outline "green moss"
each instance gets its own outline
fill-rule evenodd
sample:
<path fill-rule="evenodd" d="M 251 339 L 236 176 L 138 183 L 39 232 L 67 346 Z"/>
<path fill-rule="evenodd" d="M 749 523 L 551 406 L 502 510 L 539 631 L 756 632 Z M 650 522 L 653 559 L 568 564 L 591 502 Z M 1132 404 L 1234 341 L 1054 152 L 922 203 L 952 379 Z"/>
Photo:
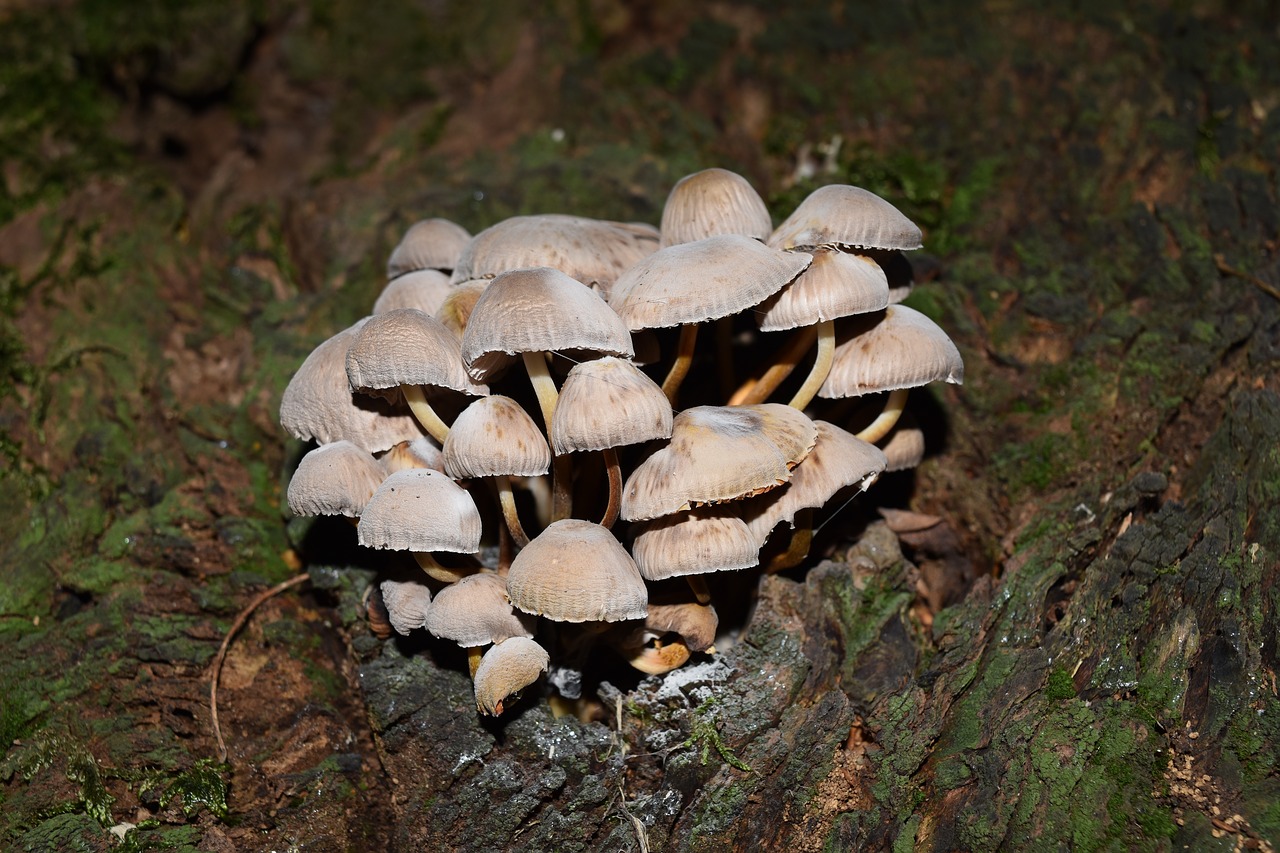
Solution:
<path fill-rule="evenodd" d="M 1076 694 L 1074 683 L 1070 673 L 1063 669 L 1058 668 L 1051 671 L 1048 677 L 1045 688 L 1045 697 L 1052 701 L 1059 701 L 1074 698 Z"/>
<path fill-rule="evenodd" d="M 228 789 L 222 774 L 224 769 L 207 759 L 201 759 L 190 769 L 180 774 L 167 785 L 159 798 L 163 808 L 177 800 L 184 814 L 190 817 L 205 809 L 219 818 L 226 818 L 229 814 L 227 801 Z"/>

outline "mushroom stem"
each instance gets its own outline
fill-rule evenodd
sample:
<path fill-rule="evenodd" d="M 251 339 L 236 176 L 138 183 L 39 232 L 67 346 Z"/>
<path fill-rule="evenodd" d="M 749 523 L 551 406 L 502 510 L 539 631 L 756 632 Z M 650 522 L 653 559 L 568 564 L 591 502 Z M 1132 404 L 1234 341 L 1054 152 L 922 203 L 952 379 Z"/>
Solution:
<path fill-rule="evenodd" d="M 897 422 L 903 411 L 910 389 L 896 389 L 891 391 L 881 414 L 869 425 L 857 434 L 856 437 L 871 443 L 878 441 L 889 433 Z"/>
<path fill-rule="evenodd" d="M 430 552 L 413 552 L 413 555 L 422 569 L 432 578 L 446 584 L 451 584 L 477 571 L 479 567 L 456 568 L 446 567 L 439 564 Z"/>
<path fill-rule="evenodd" d="M 499 525 L 499 547 L 497 573 L 504 577 L 508 574 L 512 558 L 512 538 L 509 529 L 506 525 Z"/>
<path fill-rule="evenodd" d="M 526 352 L 521 355 L 541 408 L 548 437 L 551 432 L 553 416 L 558 399 L 558 391 L 548 370 L 543 352 Z M 551 521 L 567 519 L 572 513 L 572 468 L 567 457 L 556 455 L 553 459 L 552 512 Z"/>
<path fill-rule="evenodd" d="M 726 397 L 730 394 L 735 382 L 734 364 L 732 347 L 733 339 L 733 316 L 727 316 L 716 321 L 716 340 L 717 370 L 721 396 Z"/>
<path fill-rule="evenodd" d="M 690 369 L 698 332 L 697 324 L 684 324 L 681 329 L 676 357 L 662 385 L 662 390 L 674 407 L 679 387 Z"/>
<path fill-rule="evenodd" d="M 793 408 L 803 411 L 822 386 L 830 371 L 833 362 L 835 343 L 834 320 L 828 320 L 817 324 L 817 350 L 814 364 L 802 387 L 798 390 L 789 403 Z"/>
<path fill-rule="evenodd" d="M 465 649 L 467 653 L 470 678 L 474 681 L 477 670 L 481 662 L 483 656 L 484 646 L 472 646 Z"/>
<path fill-rule="evenodd" d="M 750 380 L 742 385 L 730 399 L 729 405 L 748 405 L 764 402 L 775 389 L 789 376 L 799 361 L 812 345 L 817 335 L 817 326 L 807 326 L 800 329 L 795 333 L 779 354 L 776 362 L 757 380 Z"/>
<path fill-rule="evenodd" d="M 774 574 L 796 566 L 804 560 L 808 555 L 812 540 L 813 529 L 812 520 L 812 509 L 802 509 L 797 512 L 795 518 L 796 527 L 792 530 L 788 549 L 784 552 L 775 555 L 768 563 L 765 570 L 767 574 Z"/>
<path fill-rule="evenodd" d="M 603 453 L 608 479 L 609 490 L 608 501 L 605 512 L 600 524 L 607 529 L 611 528 L 617 520 L 620 510 L 622 483 L 620 471 L 620 465 L 615 448 L 604 448 Z"/>
<path fill-rule="evenodd" d="M 442 444 L 448 436 L 449 428 L 440 418 L 427 401 L 422 386 L 405 384 L 400 386 L 402 394 L 416 419 L 431 436 Z"/>
<path fill-rule="evenodd" d="M 493 478 L 506 525 L 517 545 L 522 548 L 528 545 L 529 539 L 523 528 L 519 518 L 512 490 L 509 476 L 501 475 Z"/>
<path fill-rule="evenodd" d="M 704 605 L 709 604 L 711 600 L 710 592 L 705 581 L 701 575 L 687 575 L 686 580 L 698 603 Z"/>

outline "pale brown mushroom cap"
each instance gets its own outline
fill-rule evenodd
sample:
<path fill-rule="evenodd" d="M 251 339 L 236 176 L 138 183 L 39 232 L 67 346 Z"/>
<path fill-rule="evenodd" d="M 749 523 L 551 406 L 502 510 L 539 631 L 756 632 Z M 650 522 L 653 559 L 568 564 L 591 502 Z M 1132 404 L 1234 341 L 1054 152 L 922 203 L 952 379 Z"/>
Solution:
<path fill-rule="evenodd" d="M 385 286 L 374 303 L 372 314 L 376 315 L 400 308 L 414 308 L 432 315 L 436 313 L 452 289 L 447 275 L 437 270 L 426 269 L 409 272 L 394 279 Z"/>
<path fill-rule="evenodd" d="M 561 388 L 551 427 L 551 444 L 556 454 L 587 450 L 599 450 L 671 437 L 673 412 L 669 401 L 658 385 L 631 362 L 611 356 L 580 363 L 571 368 Z"/>
<path fill-rule="evenodd" d="M 703 406 L 688 409 L 675 416 L 671 441 L 635 468 L 624 487 L 621 517 L 628 520 L 645 520 L 685 510 L 695 506 L 739 499 L 772 489 L 789 480 L 791 468 L 806 456 L 816 440 L 817 431 L 811 420 L 800 411 L 780 403 L 733 407 Z"/>
<path fill-rule="evenodd" d="M 506 272 L 496 277 L 479 297 L 470 316 L 462 342 L 463 360 L 475 381 L 484 381 L 507 366 L 518 353 L 576 350 L 627 357 L 633 354 L 630 335 L 618 315 L 593 290 L 554 268 L 540 267 Z"/>
<path fill-rule="evenodd" d="M 848 185 L 827 185 L 812 192 L 773 233 L 767 245 L 782 249 L 807 248 L 825 245 L 835 245 L 854 248 L 911 250 L 922 248 L 921 230 L 888 201 L 865 189 Z"/>
<path fill-rule="evenodd" d="M 917 467 L 923 460 L 926 449 L 924 434 L 908 411 L 903 414 L 894 428 L 883 442 L 882 450 L 887 460 L 886 472 L 894 472 Z"/>
<path fill-rule="evenodd" d="M 476 396 L 488 394 L 487 387 L 473 382 L 464 370 L 458 341 L 438 320 L 422 311 L 411 308 L 401 308 L 371 317 L 355 335 L 346 355 L 346 372 L 352 389 L 386 389 L 406 385 L 442 387 Z"/>
<path fill-rule="evenodd" d="M 615 285 L 611 303 L 631 331 L 699 323 L 732 315 L 759 304 L 798 276 L 810 264 L 811 256 L 802 252 L 786 252 L 766 247 L 758 241 L 741 235 L 721 235 L 693 242 L 670 246 L 648 257 L 624 273 Z"/>
<path fill-rule="evenodd" d="M 812 264 L 792 282 L 759 306 L 757 315 L 761 331 L 778 331 L 811 325 L 841 317 L 884 310 L 889 303 L 889 291 L 886 276 L 880 265 L 868 257 L 827 248 L 812 250 Z"/>
<path fill-rule="evenodd" d="M 472 280 L 453 286 L 434 316 L 456 337 L 460 344 L 476 302 L 488 285 L 488 280 Z"/>
<path fill-rule="evenodd" d="M 366 505 L 358 530 L 359 545 L 372 548 L 422 552 L 441 551 L 472 554 L 478 552 L 481 535 L 481 519 L 477 508 L 469 493 L 456 484 L 449 476 L 433 469 L 409 469 L 389 475 Z"/>
<path fill-rule="evenodd" d="M 511 217 L 480 232 L 470 241 L 459 259 L 453 274 L 453 282 L 458 283 L 471 279 L 487 279 L 513 270 L 537 267 L 551 267 L 588 286 L 596 286 L 607 294 L 614 281 L 625 270 L 658 248 L 659 238 L 656 229 L 648 225 L 607 221 L 560 214 Z"/>
<path fill-rule="evenodd" d="M 663 247 L 695 241 L 723 234 L 738 234 L 765 241 L 774 227 L 766 204 L 746 178 L 734 172 L 720 168 L 711 168 L 683 177 L 672 188 L 664 206 L 660 229 Z"/>
<path fill-rule="evenodd" d="M 429 437 L 424 436 L 412 441 L 399 443 L 386 452 L 379 460 L 387 475 L 397 471 L 418 468 L 429 468 L 444 472 L 444 465 L 442 452 Z"/>
<path fill-rule="evenodd" d="M 890 305 L 883 314 L 870 314 L 848 319 L 847 325 L 838 330 L 838 340 L 830 373 L 817 394 L 825 398 L 841 398 L 915 387 L 938 381 L 963 384 L 963 361 L 955 345 L 938 325 L 917 310 L 901 305 Z"/>
<path fill-rule="evenodd" d="M 815 446 L 805 460 L 795 467 L 787 484 L 777 489 L 744 502 L 742 512 L 750 534 L 758 545 L 763 545 L 776 525 L 785 522 L 793 526 L 796 513 L 803 509 L 822 507 L 842 488 L 855 485 L 863 492 L 870 487 L 886 468 L 885 454 L 873 445 L 836 426 L 823 421 L 816 421 L 818 436 Z"/>
<path fill-rule="evenodd" d="M 297 516 L 341 515 L 358 518 L 366 504 L 381 483 L 386 473 L 381 463 L 369 453 L 350 442 L 343 440 L 314 448 L 303 457 L 288 486 L 287 499 L 290 510 Z"/>
<path fill-rule="evenodd" d="M 384 605 L 393 628 L 401 635 L 407 635 L 416 629 L 423 627 L 429 615 L 432 603 L 432 598 L 429 588 L 422 583 L 387 580 L 381 583 L 380 588 Z"/>
<path fill-rule="evenodd" d="M 445 471 L 459 479 L 505 475 L 534 476 L 548 473 L 551 462 L 551 451 L 544 436 L 532 419 L 515 400 L 499 394 L 475 401 L 457 417 L 444 444 L 443 452 Z"/>
<path fill-rule="evenodd" d="M 390 255 L 387 266 L 388 279 L 392 279 L 412 271 L 428 269 L 439 270 L 452 270 L 456 265 L 459 257 L 472 237 L 463 227 L 445 219 L 433 218 L 420 221 L 410 227 Z"/>
<path fill-rule="evenodd" d="M 718 627 L 718 616 L 713 606 L 699 604 L 695 602 L 681 602 L 683 603 L 651 605 L 644 626 L 647 630 L 660 633 L 676 633 L 682 638 L 690 651 L 701 652 L 713 645 Z"/>
<path fill-rule="evenodd" d="M 495 716 L 502 714 L 507 699 L 535 682 L 549 666 L 549 654 L 531 638 L 513 637 L 503 642 L 496 644 L 484 654 L 474 676 L 474 686 L 477 708 L 480 713 Z"/>
<path fill-rule="evenodd" d="M 507 579 L 509 598 L 514 605 L 525 612 L 564 622 L 604 621 L 611 622 L 644 618 L 647 611 L 647 590 L 636 564 L 620 543 L 605 527 L 575 518 L 553 522 L 513 559 Z"/>
<path fill-rule="evenodd" d="M 313 440 L 325 444 L 345 439 L 372 453 L 383 451 L 400 442 L 422 437 L 422 429 L 410 413 L 398 410 L 384 400 L 353 393 L 350 388 L 345 365 L 348 348 L 355 334 L 368 320 L 362 320 L 351 327 L 338 333 L 316 347 L 294 374 L 284 392 L 280 408 L 280 423 L 289 433 L 302 440 Z"/>
<path fill-rule="evenodd" d="M 434 636 L 452 641 L 465 648 L 501 643 L 512 637 L 532 638 L 535 618 L 527 614 L 516 612 L 507 597 L 506 579 L 495 573 L 485 571 L 465 577 L 442 590 L 438 593 L 426 618 L 425 627 Z"/>
<path fill-rule="evenodd" d="M 735 509 L 728 510 L 719 507 L 711 509 L 697 509 L 660 517 L 643 524 L 635 536 L 631 551 L 642 576 L 648 581 L 721 571 L 746 569 L 758 564 L 760 544 Z"/>

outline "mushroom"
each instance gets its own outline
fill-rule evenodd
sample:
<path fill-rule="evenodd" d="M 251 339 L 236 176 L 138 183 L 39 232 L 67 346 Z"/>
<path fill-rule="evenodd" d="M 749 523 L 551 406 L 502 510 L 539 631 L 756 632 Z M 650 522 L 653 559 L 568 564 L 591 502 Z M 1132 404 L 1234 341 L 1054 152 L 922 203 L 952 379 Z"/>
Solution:
<path fill-rule="evenodd" d="M 513 560 L 507 580 L 508 597 L 519 610 L 556 621 L 578 623 L 590 621 L 611 622 L 643 618 L 647 611 L 647 590 L 635 562 L 613 535 L 601 525 L 577 519 L 555 521 L 530 542 Z"/>
<path fill-rule="evenodd" d="M 449 584 L 472 572 L 442 567 L 431 554 L 435 551 L 471 554 L 478 553 L 481 534 L 480 515 L 470 495 L 445 474 L 431 469 L 417 468 L 397 472 L 387 477 L 365 507 L 358 529 L 358 544 L 370 548 L 412 551 L 420 565 L 431 577 Z"/>
<path fill-rule="evenodd" d="M 417 222 L 410 227 L 392 252 L 387 264 L 387 279 L 394 279 L 409 272 L 427 269 L 441 271 L 451 270 L 456 266 L 458 259 L 471 237 L 464 228 L 446 219 L 433 218 Z"/>
<path fill-rule="evenodd" d="M 346 372 L 351 388 L 375 391 L 398 388 L 415 416 L 432 437 L 443 444 L 449 431 L 427 400 L 423 386 L 441 387 L 476 396 L 488 394 L 487 386 L 472 382 L 463 369 L 459 342 L 432 316 L 414 308 L 399 308 L 370 318 L 356 333 L 346 354 Z"/>
<path fill-rule="evenodd" d="M 713 606 L 691 602 L 681 602 L 670 604 L 650 604 L 648 615 L 642 624 L 633 625 L 625 624 L 609 635 L 608 642 L 636 669 L 649 675 L 662 675 L 682 665 L 689 659 L 691 652 L 701 652 L 711 649 L 718 626 L 718 617 Z"/>
<path fill-rule="evenodd" d="M 674 405 L 676 394 L 690 366 L 696 340 L 698 324 L 735 314 L 759 303 L 793 280 L 809 265 L 810 256 L 801 252 L 785 252 L 768 248 L 752 238 L 739 235 L 722 235 L 664 248 L 629 269 L 617 280 L 611 302 L 630 330 L 681 327 L 677 355 L 661 388 Z"/>
<path fill-rule="evenodd" d="M 290 481 L 287 492 L 287 500 L 290 510 L 297 516 L 342 515 L 351 518 L 358 518 L 369 499 L 381 483 L 385 475 L 383 467 L 372 455 L 346 440 L 316 447 L 304 456 Z"/>
<path fill-rule="evenodd" d="M 701 605 L 710 602 L 710 593 L 700 575 L 717 571 L 746 569 L 758 564 L 760 544 L 740 516 L 737 506 L 730 505 L 711 508 L 694 509 L 660 517 L 642 524 L 635 536 L 631 551 L 642 576 L 648 581 L 658 581 L 674 577 L 684 577 Z"/>
<path fill-rule="evenodd" d="M 477 708 L 480 713 L 493 716 L 501 715 L 507 701 L 534 682 L 547 670 L 550 658 L 547 652 L 532 639 L 517 636 L 492 646 L 484 655 L 474 674 L 474 684 Z"/>
<path fill-rule="evenodd" d="M 922 247 L 921 230 L 889 202 L 867 190 L 849 185 L 827 185 L 814 190 L 775 230 L 768 240 L 769 246 L 781 249 L 804 249 L 829 245 L 853 248 L 898 250 L 914 250 Z"/>
<path fill-rule="evenodd" d="M 772 231 L 772 220 L 765 202 L 746 179 L 737 173 L 720 168 L 711 168 L 685 176 L 674 185 L 664 205 L 660 229 L 662 248 L 722 234 L 738 234 L 764 241 Z"/>
<path fill-rule="evenodd" d="M 535 619 L 527 614 L 516 612 L 507 597 L 505 579 L 496 573 L 483 571 L 461 579 L 438 593 L 425 619 L 425 627 L 433 635 L 456 643 L 467 651 L 470 673 L 474 679 L 485 646 L 516 637 L 532 638 Z"/>
<path fill-rule="evenodd" d="M 889 433 L 882 446 L 882 450 L 887 460 L 886 473 L 906 470 L 917 467 L 923 459 L 926 449 L 924 435 L 909 412 L 904 414 Z"/>
<path fill-rule="evenodd" d="M 428 314 L 435 314 L 451 290 L 449 276 L 437 270 L 425 269 L 406 273 L 390 281 L 383 289 L 374 304 L 372 314 L 377 315 L 399 308 L 415 308 Z"/>
<path fill-rule="evenodd" d="M 435 313 L 436 318 L 461 342 L 471 313 L 479 297 L 489 284 L 486 280 L 473 280 L 452 287 Z"/>
<path fill-rule="evenodd" d="M 432 598 L 429 588 L 423 584 L 412 581 L 402 582 L 391 580 L 384 580 L 379 587 L 383 604 L 387 612 L 389 621 L 397 633 L 407 636 L 413 630 L 424 627 L 430 613 Z"/>
<path fill-rule="evenodd" d="M 443 452 L 425 435 L 412 441 L 400 442 L 385 453 L 380 460 L 386 474 L 414 468 L 430 468 L 444 472 Z"/>

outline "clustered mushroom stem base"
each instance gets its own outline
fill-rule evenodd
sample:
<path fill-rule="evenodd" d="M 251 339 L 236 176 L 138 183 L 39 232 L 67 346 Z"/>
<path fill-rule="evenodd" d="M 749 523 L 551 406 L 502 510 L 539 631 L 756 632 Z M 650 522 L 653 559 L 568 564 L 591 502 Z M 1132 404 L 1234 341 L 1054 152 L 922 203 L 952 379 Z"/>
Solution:
<path fill-rule="evenodd" d="M 909 389 L 896 389 L 891 391 L 881 414 L 869 425 L 857 434 L 856 437 L 871 443 L 877 442 L 888 434 L 896 424 L 904 410 L 906 401 L 909 393 Z"/>
<path fill-rule="evenodd" d="M 615 448 L 604 448 L 603 453 L 607 473 L 609 490 L 608 501 L 604 515 L 600 523 L 607 529 L 611 529 L 618 517 L 620 509 L 622 485 L 620 465 Z"/>
<path fill-rule="evenodd" d="M 519 547 L 523 548 L 529 544 L 529 538 L 523 528 L 519 518 L 509 477 L 504 475 L 496 477 L 494 481 L 506 525 L 512 538 Z"/>
<path fill-rule="evenodd" d="M 669 402 L 674 406 L 679 388 L 690 368 L 696 343 L 698 331 L 697 325 L 691 323 L 682 326 L 679 339 L 676 357 L 661 387 Z"/>
<path fill-rule="evenodd" d="M 558 400 L 558 391 L 548 369 L 545 355 L 541 352 L 526 352 L 521 355 L 543 415 L 547 436 L 551 434 L 553 417 Z M 553 459 L 552 511 L 550 520 L 555 521 L 569 518 L 572 512 L 572 467 L 567 457 L 556 455 Z"/>
<path fill-rule="evenodd" d="M 429 435 L 442 445 L 448 436 L 449 428 L 439 417 L 427 401 L 422 387 L 418 385 L 403 385 L 399 387 L 411 411 L 421 426 L 427 431 Z"/>
<path fill-rule="evenodd" d="M 822 386 L 830 371 L 834 358 L 835 341 L 834 320 L 826 320 L 817 325 L 817 348 L 814 365 L 804 383 L 788 404 L 794 408 L 803 411 Z"/>
<path fill-rule="evenodd" d="M 750 405 L 764 402 L 790 374 L 804 355 L 812 346 L 817 335 L 817 327 L 810 326 L 802 328 L 795 333 L 780 353 L 776 362 L 757 380 L 749 380 L 740 387 L 729 400 L 729 405 Z"/>

